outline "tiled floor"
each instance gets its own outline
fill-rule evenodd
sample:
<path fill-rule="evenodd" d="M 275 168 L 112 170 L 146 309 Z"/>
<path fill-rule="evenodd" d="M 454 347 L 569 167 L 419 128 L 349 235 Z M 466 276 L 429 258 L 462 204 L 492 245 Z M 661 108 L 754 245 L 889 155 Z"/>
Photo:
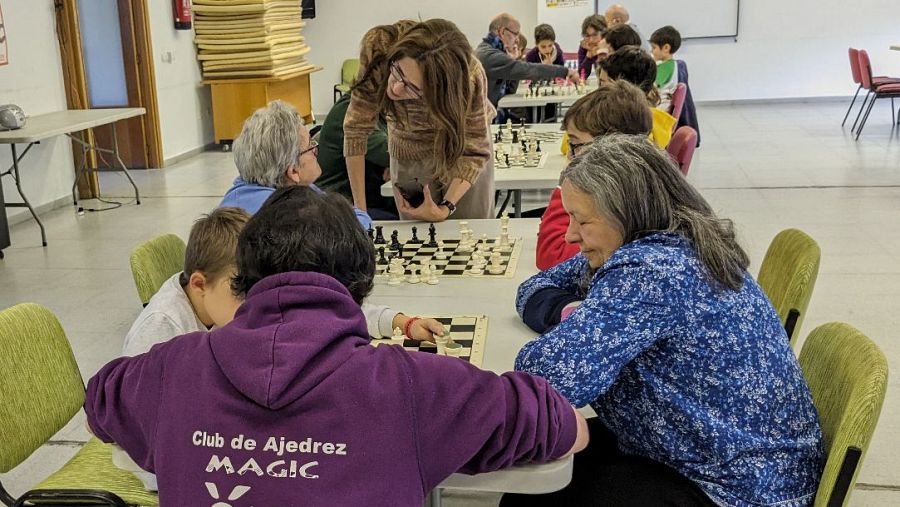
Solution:
<path fill-rule="evenodd" d="M 839 127 L 846 105 L 833 103 L 788 104 L 701 107 L 702 147 L 696 154 L 689 178 L 722 215 L 733 218 L 756 271 L 770 239 L 784 227 L 800 227 L 819 241 L 823 254 L 821 270 L 802 335 L 824 322 L 838 320 L 852 323 L 873 338 L 883 349 L 894 371 L 879 425 L 850 504 L 856 506 L 900 505 L 900 355 L 900 264 L 896 253 L 900 248 L 900 132 L 891 127 L 886 103 L 879 105 L 859 143 Z M 122 338 L 140 309 L 127 262 L 129 250 L 141 241 L 162 232 L 174 232 L 185 238 L 194 217 L 216 205 L 236 173 L 228 153 L 207 153 L 162 171 L 142 171 L 135 175 L 144 197 L 142 206 L 77 216 L 69 207 L 45 215 L 50 245 L 41 249 L 37 227 L 30 221 L 12 227 L 13 245 L 0 265 L 0 308 L 24 301 L 33 301 L 49 306 L 61 319 L 85 378 L 120 352 Z M 75 451 L 72 442 L 86 439 L 80 416 L 25 464 L 0 478 L 13 493 L 20 493 L 64 461 Z M 496 505 L 496 497 L 489 495 L 447 496 L 446 505 Z M 103 175 L 103 195 L 131 195 L 121 175 Z M 543 205 L 547 194 L 526 198 L 526 204 Z"/>

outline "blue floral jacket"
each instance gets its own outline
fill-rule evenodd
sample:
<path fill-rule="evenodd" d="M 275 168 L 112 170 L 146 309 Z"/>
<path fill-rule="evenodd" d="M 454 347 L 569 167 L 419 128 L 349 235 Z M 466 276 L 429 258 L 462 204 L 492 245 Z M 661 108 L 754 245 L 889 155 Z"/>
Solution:
<path fill-rule="evenodd" d="M 587 261 L 581 254 L 529 279 L 518 288 L 517 309 L 524 318 L 531 299 L 547 288 L 567 290 L 585 299 L 578 309 L 557 326 L 525 346 L 517 356 L 516 369 L 545 377 L 576 406 L 590 405 L 617 438 L 621 451 L 647 457 L 666 464 L 698 484 L 717 504 L 733 506 L 777 505 L 783 507 L 812 505 L 824 461 L 822 436 L 811 394 L 776 313 L 757 283 L 746 272 L 741 290 L 726 290 L 713 283 L 691 244 L 678 234 L 656 233 L 621 246 L 589 280 Z"/>

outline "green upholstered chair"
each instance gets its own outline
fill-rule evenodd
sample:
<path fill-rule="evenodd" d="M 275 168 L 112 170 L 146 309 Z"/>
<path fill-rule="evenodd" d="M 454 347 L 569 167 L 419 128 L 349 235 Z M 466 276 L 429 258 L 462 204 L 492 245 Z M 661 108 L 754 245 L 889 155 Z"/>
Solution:
<path fill-rule="evenodd" d="M 875 343 L 849 324 L 835 322 L 822 325 L 813 330 L 805 342 L 799 357 L 800 365 L 811 390 L 814 403 L 818 411 L 827 455 L 827 461 L 815 500 L 815 507 L 836 507 L 846 505 L 879 417 L 884 399 L 887 384 L 888 368 L 885 356 Z"/>
<path fill-rule="evenodd" d="M 762 262 L 758 276 L 758 282 L 771 301 L 779 316 L 792 344 L 806 314 L 819 269 L 821 253 L 817 242 L 802 231 L 795 229 L 787 229 L 777 234 L 773 239 Z"/>
<path fill-rule="evenodd" d="M 152 239 L 138 246 L 131 252 L 130 259 L 131 268 L 138 294 L 142 303 L 145 307 L 150 299 L 160 288 L 167 279 L 183 270 L 186 245 L 179 237 L 173 234 L 165 234 Z"/>
<path fill-rule="evenodd" d="M 357 77 L 359 69 L 359 59 L 348 59 L 343 61 L 341 72 L 341 83 L 334 86 L 334 102 L 336 103 L 342 95 L 349 92 Z"/>
<path fill-rule="evenodd" d="M 59 322 L 49 310 L 39 305 L 25 303 L 0 311 L 0 473 L 9 472 L 20 464 L 68 423 L 84 404 L 84 385 L 69 343 Z M 16 500 L 0 485 L 0 501 L 7 505 L 22 505 L 26 502 L 41 503 L 91 503 L 95 505 L 133 505 L 158 506 L 157 496 L 145 490 L 141 481 L 132 474 L 114 466 L 111 457 L 111 446 L 93 438 L 64 467 Z"/>

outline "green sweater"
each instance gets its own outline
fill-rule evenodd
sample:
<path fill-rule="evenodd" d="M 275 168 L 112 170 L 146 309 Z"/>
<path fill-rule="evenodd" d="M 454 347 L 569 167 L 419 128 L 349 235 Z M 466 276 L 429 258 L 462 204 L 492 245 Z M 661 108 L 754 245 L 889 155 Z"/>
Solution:
<path fill-rule="evenodd" d="M 675 59 L 671 59 L 658 64 L 657 69 L 656 86 L 659 88 L 663 88 L 667 86 L 676 74 L 677 70 L 677 65 Z"/>
<path fill-rule="evenodd" d="M 314 183 L 321 188 L 343 194 L 352 200 L 350 183 L 343 151 L 344 147 L 344 134 L 343 123 L 350 101 L 350 94 L 345 94 L 332 108 L 325 119 L 319 134 L 319 147 L 317 159 L 323 173 Z M 384 182 L 383 175 L 384 169 L 390 167 L 390 158 L 388 152 L 388 139 L 384 122 L 378 122 L 375 129 L 368 136 L 366 156 L 367 197 L 379 196 L 381 187 Z M 382 200 L 378 197 L 377 201 L 367 200 L 373 204 Z"/>

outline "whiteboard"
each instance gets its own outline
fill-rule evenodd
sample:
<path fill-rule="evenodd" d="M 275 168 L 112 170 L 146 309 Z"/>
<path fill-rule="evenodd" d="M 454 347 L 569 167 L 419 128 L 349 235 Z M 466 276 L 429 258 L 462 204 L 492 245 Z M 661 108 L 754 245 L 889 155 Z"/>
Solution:
<path fill-rule="evenodd" d="M 737 36 L 738 30 L 740 0 L 623 0 L 559 2 L 557 7 L 548 7 L 548 0 L 537 0 L 538 14 L 538 23 L 547 23 L 554 27 L 558 41 L 565 51 L 577 51 L 580 40 L 580 31 L 581 23 L 585 17 L 596 12 L 604 12 L 610 4 L 620 2 L 629 10 L 631 21 L 637 26 L 644 38 L 649 38 L 653 31 L 665 25 L 671 25 L 678 29 L 683 39 L 692 38 Z M 523 27 L 530 44 L 532 44 L 533 32 Z"/>

